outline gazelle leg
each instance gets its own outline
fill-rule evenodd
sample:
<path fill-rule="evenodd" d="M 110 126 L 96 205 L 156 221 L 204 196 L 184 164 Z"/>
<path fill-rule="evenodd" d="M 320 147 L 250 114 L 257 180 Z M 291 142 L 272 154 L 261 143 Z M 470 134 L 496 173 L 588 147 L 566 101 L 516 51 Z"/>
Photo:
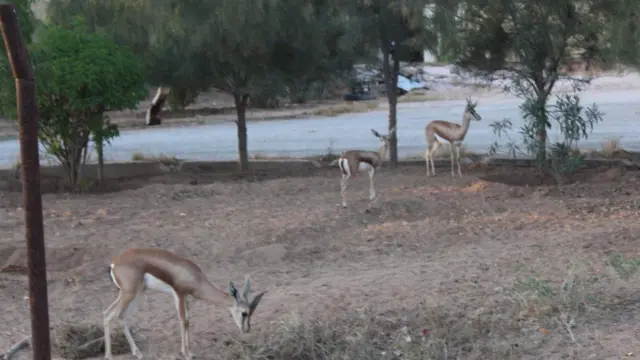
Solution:
<path fill-rule="evenodd" d="M 347 186 L 348 181 L 350 177 L 350 174 L 343 174 L 340 184 L 341 186 L 341 195 L 342 207 L 346 208 L 347 206 L 346 192 Z"/>
<path fill-rule="evenodd" d="M 114 319 L 121 316 L 124 310 L 126 310 L 130 304 L 136 297 L 136 293 L 125 292 L 121 290 L 117 298 L 103 313 L 104 317 L 103 321 L 104 325 L 105 353 L 105 359 L 112 360 L 111 339 L 111 325 Z"/>
<path fill-rule="evenodd" d="M 458 145 L 456 145 L 456 159 L 458 167 L 458 173 L 461 178 L 462 176 L 460 162 L 460 146 Z"/>
<path fill-rule="evenodd" d="M 433 158 L 433 153 L 432 150 L 429 154 L 429 159 L 431 163 L 431 176 L 435 176 L 435 168 Z"/>
<path fill-rule="evenodd" d="M 427 147 L 424 154 L 426 165 L 426 175 L 427 177 L 430 176 L 429 159 L 429 147 Z"/>
<path fill-rule="evenodd" d="M 376 193 L 374 183 L 375 168 L 372 168 L 368 171 L 370 183 L 370 195 L 369 199 L 373 201 L 376 197 Z"/>
<path fill-rule="evenodd" d="M 451 176 L 454 177 L 455 177 L 454 166 L 454 147 L 455 147 L 454 143 L 450 143 L 450 149 L 451 167 Z"/>
<path fill-rule="evenodd" d="M 174 292 L 174 297 L 180 323 L 181 345 L 181 353 L 185 359 L 189 360 L 196 357 L 190 353 L 189 349 L 188 338 L 189 338 L 188 331 L 189 326 L 188 313 L 186 301 L 185 297 L 178 294 Z"/>
<path fill-rule="evenodd" d="M 130 346 L 133 355 L 139 359 L 144 358 L 141 352 L 135 343 L 128 324 L 128 319 L 137 309 L 137 305 L 139 297 L 140 296 L 136 296 L 130 303 L 128 307 L 124 311 L 122 315 L 123 319 L 124 329 L 124 334 Z"/>
<path fill-rule="evenodd" d="M 435 176 L 435 171 L 434 158 L 433 160 L 434 155 L 437 151 L 440 145 L 440 141 L 435 140 L 432 144 L 431 143 L 428 150 L 429 152 L 429 159 L 431 163 L 431 172 L 432 176 Z"/>
<path fill-rule="evenodd" d="M 105 360 L 112 360 L 111 341 L 111 323 L 115 315 L 115 310 L 119 303 L 122 296 L 122 291 L 118 295 L 118 296 L 114 302 L 103 312 L 104 331 L 105 353 Z"/>

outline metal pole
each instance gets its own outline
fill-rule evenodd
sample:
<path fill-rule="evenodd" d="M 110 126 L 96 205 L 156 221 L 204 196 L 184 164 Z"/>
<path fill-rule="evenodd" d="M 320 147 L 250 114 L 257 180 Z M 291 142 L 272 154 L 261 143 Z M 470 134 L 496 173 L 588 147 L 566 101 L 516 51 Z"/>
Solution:
<path fill-rule="evenodd" d="M 22 177 L 24 201 L 26 243 L 28 256 L 29 299 L 31 314 L 33 360 L 51 360 L 51 355 L 46 270 L 45 251 L 43 225 L 42 202 L 40 187 L 40 171 L 38 141 L 38 117 L 35 88 L 35 84 L 31 62 L 22 34 L 19 28 L 14 6 L 10 4 L 0 4 L 0 25 L 5 45 L 15 81 L 16 87 L 18 118 L 19 122 Z"/>

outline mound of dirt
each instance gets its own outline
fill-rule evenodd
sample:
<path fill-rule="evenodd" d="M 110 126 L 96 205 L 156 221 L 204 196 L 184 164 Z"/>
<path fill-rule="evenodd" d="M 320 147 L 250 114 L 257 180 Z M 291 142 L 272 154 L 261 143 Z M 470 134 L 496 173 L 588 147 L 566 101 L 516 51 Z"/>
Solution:
<path fill-rule="evenodd" d="M 612 167 L 605 170 L 594 175 L 591 180 L 598 183 L 607 182 L 617 181 L 622 178 L 625 174 L 626 170 L 620 167 Z"/>
<path fill-rule="evenodd" d="M 286 247 L 282 244 L 277 243 L 260 247 L 243 252 L 242 256 L 246 259 L 248 263 L 255 264 L 253 263 L 268 264 L 275 264 L 280 263 L 287 253 Z"/>
<path fill-rule="evenodd" d="M 50 248 L 46 249 L 46 253 L 47 271 L 68 271 L 80 267 L 85 261 L 85 249 L 74 246 L 73 247 L 55 248 Z M 0 250 L 0 272 L 9 273 L 14 273 L 27 274 L 27 250 L 23 247 L 18 248 L 12 247 Z"/>
<path fill-rule="evenodd" d="M 102 326 L 94 325 L 72 325 L 71 324 L 61 326 L 53 331 L 53 352 L 66 359 L 72 359 L 77 360 L 100 356 L 104 354 L 104 331 Z M 111 346 L 113 355 L 117 355 L 129 353 L 130 349 L 127 341 L 122 330 L 112 330 L 111 336 L 112 346 Z"/>

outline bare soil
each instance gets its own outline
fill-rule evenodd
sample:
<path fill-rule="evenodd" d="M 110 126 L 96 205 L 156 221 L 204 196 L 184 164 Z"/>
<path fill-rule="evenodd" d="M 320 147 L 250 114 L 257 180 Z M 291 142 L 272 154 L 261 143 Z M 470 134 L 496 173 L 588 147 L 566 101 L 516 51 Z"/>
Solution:
<path fill-rule="evenodd" d="M 192 350 L 202 359 L 278 358 L 303 359 L 311 339 L 289 352 L 273 339 L 282 338 L 283 325 L 300 318 L 309 326 L 324 326 L 324 342 L 315 349 L 326 349 L 329 338 L 346 343 L 366 344 L 372 352 L 351 359 L 419 359 L 615 359 L 640 353 L 638 330 L 638 281 L 632 272 L 639 266 L 629 258 L 638 256 L 640 173 L 613 168 L 584 171 L 572 178 L 572 184 L 557 186 L 544 179 L 536 183 L 528 180 L 538 176 L 535 170 L 506 168 L 467 169 L 463 178 L 452 179 L 445 168 L 434 178 L 427 178 L 421 165 L 382 170 L 376 178 L 379 200 L 369 205 L 366 176 L 351 181 L 348 193 L 351 208 L 339 209 L 339 170 L 323 168 L 308 174 L 291 174 L 285 171 L 238 176 L 215 173 L 184 174 L 176 173 L 149 179 L 131 179 L 108 185 L 110 191 L 99 194 L 44 194 L 43 199 L 47 255 L 50 317 L 53 329 L 63 323 L 102 324 L 102 312 L 115 298 L 117 292 L 107 273 L 110 257 L 128 247 L 163 247 L 195 260 L 214 283 L 225 289 L 230 279 L 241 283 L 245 274 L 252 274 L 254 291 L 268 290 L 252 321 L 253 333 L 240 335 L 226 309 L 195 302 L 191 310 Z M 15 191 L 0 193 L 0 266 L 11 270 L 0 274 L 0 349 L 5 349 L 30 332 L 27 278 L 21 268 L 25 264 L 22 196 Z M 142 351 L 148 359 L 175 359 L 180 347 L 178 323 L 171 297 L 149 292 L 132 321 Z M 350 324 L 366 313 L 370 335 L 381 341 L 365 340 Z M 625 268 L 631 276 L 623 280 L 616 271 Z M 29 359 L 29 351 L 22 351 L 14 359 Z M 259 343 L 264 352 L 259 356 L 251 345 Z"/>

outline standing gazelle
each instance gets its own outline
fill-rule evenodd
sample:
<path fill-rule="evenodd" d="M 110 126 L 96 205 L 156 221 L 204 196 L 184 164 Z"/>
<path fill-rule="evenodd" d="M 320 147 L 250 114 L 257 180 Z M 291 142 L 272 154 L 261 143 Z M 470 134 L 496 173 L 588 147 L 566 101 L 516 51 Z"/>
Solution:
<path fill-rule="evenodd" d="M 435 177 L 435 170 L 433 157 L 441 144 L 438 137 L 447 141 L 450 143 L 451 164 L 451 175 L 455 178 L 454 165 L 454 149 L 455 151 L 455 158 L 458 165 L 458 175 L 462 177 L 460 166 L 460 148 L 469 128 L 472 116 L 477 122 L 483 118 L 474 110 L 478 102 L 473 103 L 470 98 L 467 98 L 467 104 L 463 116 L 463 122 L 460 124 L 442 120 L 434 120 L 428 123 L 425 129 L 427 146 L 425 153 L 426 169 L 426 175 L 430 176 L 429 162 L 431 162 L 431 172 Z"/>
<path fill-rule="evenodd" d="M 181 353 L 185 358 L 190 359 L 194 357 L 189 350 L 189 327 L 187 301 L 188 296 L 196 299 L 223 306 L 232 305 L 229 309 L 236 324 L 242 332 L 249 332 L 251 327 L 250 322 L 251 317 L 265 292 L 259 293 L 250 302 L 250 278 L 246 277 L 241 294 L 236 288 L 232 281 L 228 293 L 212 285 L 196 264 L 172 252 L 160 249 L 130 248 L 113 258 L 109 271 L 113 282 L 119 290 L 118 298 L 104 312 L 105 359 L 112 360 L 110 329 L 112 321 L 116 318 L 122 318 L 124 323 L 124 333 L 133 354 L 139 359 L 143 357 L 132 337 L 127 321 L 128 317 L 135 311 L 137 301 L 142 293 L 147 289 L 151 289 L 173 295 L 180 323 L 181 345 Z"/>
<path fill-rule="evenodd" d="M 376 171 L 386 159 L 387 154 L 389 147 L 389 137 L 397 130 L 394 126 L 387 135 L 381 135 L 375 130 L 371 128 L 372 134 L 380 139 L 381 145 L 378 152 L 362 150 L 348 150 L 343 152 L 338 160 L 338 164 L 342 173 L 341 184 L 341 198 L 343 207 L 347 207 L 346 192 L 348 180 L 352 176 L 356 176 L 361 172 L 367 171 L 369 175 L 370 189 L 370 200 L 374 200 L 376 196 L 374 181 L 374 176 Z"/>

